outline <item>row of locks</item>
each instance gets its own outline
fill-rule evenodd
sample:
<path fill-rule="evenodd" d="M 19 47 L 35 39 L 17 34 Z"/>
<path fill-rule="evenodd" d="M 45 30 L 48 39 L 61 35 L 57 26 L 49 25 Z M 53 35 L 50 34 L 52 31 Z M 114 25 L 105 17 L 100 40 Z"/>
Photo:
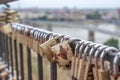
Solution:
<path fill-rule="evenodd" d="M 71 72 L 72 78 L 74 80 L 120 80 L 119 77 L 119 73 L 120 69 L 119 68 L 120 65 L 119 61 L 120 59 L 119 54 L 120 56 L 118 49 L 104 45 L 95 43 L 88 41 L 72 38 L 71 36 L 67 35 L 60 34 L 54 33 L 40 29 L 31 27 L 32 26 L 28 26 L 17 23 L 12 23 L 4 26 L 1 30 L 10 36 L 12 36 L 13 39 L 15 39 L 24 45 L 27 46 L 32 49 L 37 53 L 41 55 L 42 57 L 46 57 L 49 62 L 56 62 L 60 68 L 70 70 L 71 68 Z"/>
<path fill-rule="evenodd" d="M 9 9 L 5 9 L 3 13 L 0 13 L 0 22 L 4 23 L 5 21 L 5 23 L 18 22 L 20 21 L 19 15 L 17 11 Z"/>

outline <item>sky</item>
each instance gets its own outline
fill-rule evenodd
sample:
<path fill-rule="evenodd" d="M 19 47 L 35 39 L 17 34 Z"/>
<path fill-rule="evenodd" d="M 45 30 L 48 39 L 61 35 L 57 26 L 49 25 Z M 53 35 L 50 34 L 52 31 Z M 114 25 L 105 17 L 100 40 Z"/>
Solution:
<path fill-rule="evenodd" d="M 64 8 L 62 7 L 74 8 L 74 7 L 82 9 L 87 8 L 120 8 L 120 0 L 21 0 L 14 2 L 8 4 L 10 4 L 12 8 Z"/>

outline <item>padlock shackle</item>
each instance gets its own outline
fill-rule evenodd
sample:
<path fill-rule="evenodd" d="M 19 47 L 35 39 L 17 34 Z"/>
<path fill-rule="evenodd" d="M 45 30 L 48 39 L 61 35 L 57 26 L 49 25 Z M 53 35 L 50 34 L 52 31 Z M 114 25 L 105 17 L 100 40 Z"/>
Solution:
<path fill-rule="evenodd" d="M 107 46 L 100 46 L 95 52 L 94 58 L 95 60 L 95 67 L 98 68 L 98 58 L 99 56 L 106 47 L 107 49 Z"/>
<path fill-rule="evenodd" d="M 82 57 L 82 53 L 83 45 L 85 42 L 83 39 L 81 42 L 80 40 L 80 44 L 78 57 L 80 59 Z"/>
<path fill-rule="evenodd" d="M 75 47 L 74 54 L 74 55 L 76 58 L 79 53 L 79 51 L 80 43 L 78 42 Z"/>
<path fill-rule="evenodd" d="M 90 42 L 88 41 L 86 42 L 82 42 L 84 43 L 80 46 L 79 53 L 79 58 L 81 58 L 85 48 L 89 43 L 90 45 Z"/>
<path fill-rule="evenodd" d="M 79 46 L 78 47 L 78 58 L 80 54 L 80 47 L 84 42 L 84 40 L 80 41 L 78 43 Z M 75 49 L 75 51 L 76 51 L 76 50 Z"/>
<path fill-rule="evenodd" d="M 118 67 L 120 59 L 119 55 L 116 55 L 114 59 L 113 66 L 113 75 L 114 77 L 118 77 L 119 71 Z"/>
<path fill-rule="evenodd" d="M 102 45 L 104 46 L 99 47 L 95 53 L 94 57 L 96 58 L 99 57 L 99 56 L 101 52 L 102 51 L 106 48 L 108 47 L 106 46 Z"/>
<path fill-rule="evenodd" d="M 83 56 L 85 58 L 87 58 L 87 55 L 91 54 L 90 53 L 90 49 L 96 44 L 92 42 L 91 43 L 87 45 L 83 53 L 84 53 Z"/>
<path fill-rule="evenodd" d="M 90 51 L 89 56 L 89 60 L 87 61 L 91 62 L 96 50 L 103 45 L 101 44 L 97 44 L 93 46 Z"/>
<path fill-rule="evenodd" d="M 100 64 L 101 69 L 105 70 L 104 69 L 104 64 L 105 56 L 109 54 L 107 53 L 111 52 L 109 51 L 116 52 L 119 50 L 113 47 L 107 47 L 107 48 L 103 50 L 100 56 L 100 60 L 101 66 Z"/>
<path fill-rule="evenodd" d="M 113 47 L 107 47 L 102 53 L 100 57 L 102 59 L 105 57 L 106 53 L 110 52 L 110 51 L 114 52 L 118 52 L 118 49 L 117 49 Z"/>

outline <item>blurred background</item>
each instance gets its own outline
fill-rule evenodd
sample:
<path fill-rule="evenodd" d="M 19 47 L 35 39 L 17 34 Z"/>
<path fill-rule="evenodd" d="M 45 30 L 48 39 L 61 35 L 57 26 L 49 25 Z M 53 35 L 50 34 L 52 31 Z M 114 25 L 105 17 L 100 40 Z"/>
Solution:
<path fill-rule="evenodd" d="M 68 35 L 79 38 L 83 40 L 89 40 L 98 43 L 107 44 L 105 45 L 113 46 L 119 49 L 120 45 L 119 42 L 120 44 L 120 0 L 19 0 L 8 4 L 12 7 L 11 8 L 19 12 L 21 18 L 21 22 L 25 24 L 44 29 L 58 33 L 60 33 Z M 63 76 L 68 75 L 69 75 L 69 77 L 62 77 L 58 76 L 59 78 L 59 80 L 70 80 L 70 75 L 70 71 L 66 72 L 58 69 L 58 75 L 63 75 Z M 34 80 L 37 80 L 37 71 L 38 71 L 36 67 L 37 65 L 37 61 L 34 54 L 32 59 L 34 64 L 31 64 L 34 66 L 32 70 L 33 70 L 34 74 L 33 76 Z M 49 64 L 46 60 L 46 63 L 44 63 L 44 78 L 45 80 L 49 80 L 49 74 L 47 74 L 49 71 L 49 67 L 51 67 L 47 65 Z M 2 12 L 6 6 L 2 5 L 0 5 L 0 11 Z M 65 72 L 63 73 L 61 74 L 61 72 Z"/>
<path fill-rule="evenodd" d="M 49 30 L 55 32 L 66 34 L 76 37 L 77 37 L 81 39 L 93 41 L 99 43 L 103 43 L 114 46 L 118 48 L 119 48 L 120 36 L 119 29 L 120 31 L 120 1 L 118 0 L 77 0 L 19 0 L 8 4 L 12 7 L 10 8 L 17 10 L 20 14 L 21 20 L 22 18 L 22 23 L 33 26 L 38 27 Z M 0 8 L 4 9 L 4 5 L 1 5 Z"/>

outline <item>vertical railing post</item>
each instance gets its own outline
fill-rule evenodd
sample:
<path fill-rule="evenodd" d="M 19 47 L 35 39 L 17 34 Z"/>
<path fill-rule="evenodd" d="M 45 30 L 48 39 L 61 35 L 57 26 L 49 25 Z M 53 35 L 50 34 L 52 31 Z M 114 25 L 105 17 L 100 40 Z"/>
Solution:
<path fill-rule="evenodd" d="M 1 30 L 0 33 L 0 57 L 2 60 L 2 41 Z"/>
<path fill-rule="evenodd" d="M 57 66 L 55 62 L 52 62 L 50 67 L 51 73 L 51 80 L 57 80 Z"/>
<path fill-rule="evenodd" d="M 4 44 L 3 42 L 4 46 L 3 54 L 4 56 L 4 60 L 5 64 L 7 64 L 6 59 L 7 61 L 6 55 L 7 57 L 6 50 L 6 37 L 4 33 L 3 34 L 3 40 Z"/>
<path fill-rule="evenodd" d="M 27 57 L 28 69 L 28 80 L 32 80 L 32 69 L 31 56 L 31 50 L 28 46 L 27 49 Z"/>
<path fill-rule="evenodd" d="M 24 80 L 24 62 L 23 58 L 24 60 L 23 56 L 24 58 L 23 53 L 23 44 L 19 43 L 19 49 L 20 53 L 19 51 L 20 59 L 20 66 L 21 76 L 21 80 Z"/>
<path fill-rule="evenodd" d="M 12 37 L 9 38 L 10 42 L 10 57 L 11 63 L 11 67 L 12 73 L 11 71 L 13 77 L 14 76 L 14 72 L 13 65 L 14 67 L 13 62 L 13 53 L 12 49 L 13 51 L 12 47 L 13 49 L 12 44 Z"/>
<path fill-rule="evenodd" d="M 41 58 L 40 54 L 37 55 L 38 63 L 38 80 L 43 80 L 43 67 L 42 56 Z"/>
<path fill-rule="evenodd" d="M 7 67 L 9 70 L 9 54 L 8 43 L 9 45 L 8 40 L 8 35 L 6 35 L 6 59 L 8 67 Z"/>
<path fill-rule="evenodd" d="M 1 49 L 2 53 L 2 61 L 4 61 L 4 53 L 3 55 L 4 51 L 4 41 L 3 37 L 4 39 L 3 35 L 4 37 L 3 32 L 1 32 L 1 36 L 2 46 L 2 51 Z"/>
<path fill-rule="evenodd" d="M 17 40 L 15 38 L 14 43 L 14 47 L 15 59 L 15 63 L 16 75 L 17 80 L 19 80 L 19 76 L 18 63 L 18 55 L 17 44 Z"/>

